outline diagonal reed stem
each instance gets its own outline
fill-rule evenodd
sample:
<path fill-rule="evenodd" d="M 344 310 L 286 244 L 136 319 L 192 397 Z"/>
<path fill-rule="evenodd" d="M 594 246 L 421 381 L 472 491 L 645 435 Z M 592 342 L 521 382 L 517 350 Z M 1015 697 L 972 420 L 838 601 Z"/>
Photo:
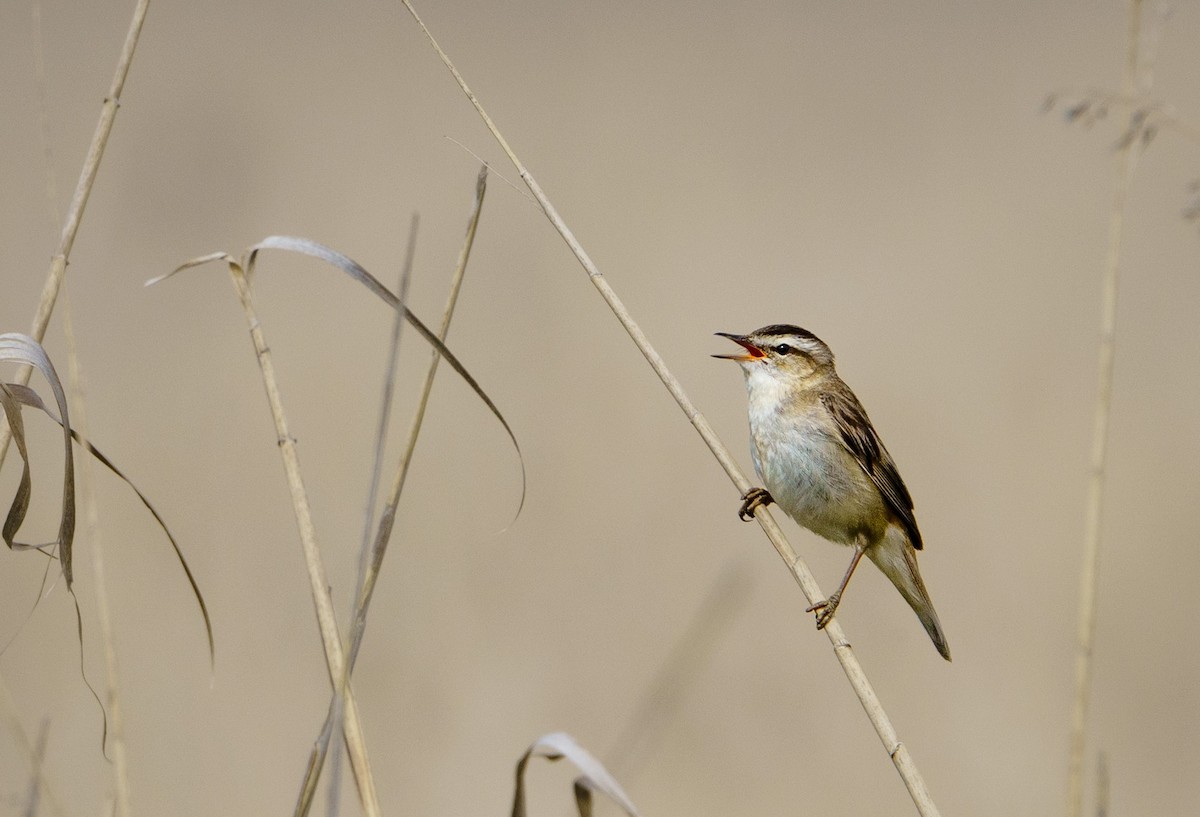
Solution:
<path fill-rule="evenodd" d="M 345 654 L 338 629 L 328 582 L 316 538 L 315 528 L 301 474 L 295 440 L 290 434 L 275 375 L 271 355 L 253 305 L 253 296 L 247 271 L 235 263 L 228 263 L 232 278 L 246 316 L 272 413 L 309 575 L 312 595 L 324 648 L 331 683 L 336 691 L 345 678 Z M 359 714 L 352 687 L 347 683 L 344 690 L 345 704 L 343 732 L 363 807 L 369 817 L 378 817 L 381 811 L 368 758 Z"/>
<path fill-rule="evenodd" d="M 1132 172 L 1136 137 L 1125 140 L 1117 151 L 1109 223 L 1108 245 L 1102 282 L 1101 329 L 1098 358 L 1098 388 L 1094 413 L 1090 470 L 1080 582 L 1075 670 L 1075 687 L 1068 772 L 1068 795 L 1067 814 L 1071 817 L 1082 817 L 1083 809 L 1085 736 L 1090 698 L 1097 605 L 1098 568 L 1115 354 L 1115 337 L 1120 257 L 1125 202 Z M 1142 0 L 1130 0 L 1126 62 L 1123 81 L 1123 97 L 1132 100 L 1136 90 L 1141 34 Z"/>
<path fill-rule="evenodd" d="M 694 405 L 668 367 L 531 174 L 524 166 L 447 55 L 438 44 L 409 0 L 401 0 L 429 42 L 517 170 L 546 216 L 575 255 L 600 294 L 741 494 L 753 487 L 706 419 Z M 835 617 L 824 630 L 834 647 L 834 652 L 855 693 L 908 790 L 919 813 L 926 817 L 940 814 L 908 749 L 901 741 Z M 810 602 L 815 603 L 825 598 L 807 565 L 791 546 L 769 512 L 760 508 L 755 517 Z"/>
<path fill-rule="evenodd" d="M 59 245 L 53 257 L 29 334 L 40 343 L 43 339 L 64 278 L 70 253 L 108 141 L 120 102 L 120 98 L 149 5 L 149 0 L 138 0 L 108 94 L 103 102 L 102 109 L 61 234 Z M 5 425 L 0 431 L 0 466 L 4 462 L 11 440 L 11 430 Z M 29 366 L 22 366 L 16 375 L 16 382 L 27 386 L 33 370 Z"/>

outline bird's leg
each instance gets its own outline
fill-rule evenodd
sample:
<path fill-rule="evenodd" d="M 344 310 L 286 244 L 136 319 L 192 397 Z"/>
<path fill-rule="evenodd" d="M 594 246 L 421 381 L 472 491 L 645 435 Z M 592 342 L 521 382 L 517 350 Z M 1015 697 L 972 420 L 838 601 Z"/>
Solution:
<path fill-rule="evenodd" d="M 766 489 L 761 487 L 755 487 L 750 489 L 741 497 L 743 501 L 738 513 L 739 518 L 743 521 L 748 522 L 753 518 L 757 509 L 773 503 L 774 499 Z"/>
<path fill-rule="evenodd" d="M 850 564 L 837 590 L 824 601 L 815 604 L 806 609 L 806 613 L 817 611 L 817 630 L 824 629 L 833 616 L 849 581 L 864 554 L 865 549 L 860 539 L 854 546 L 854 554 Z"/>

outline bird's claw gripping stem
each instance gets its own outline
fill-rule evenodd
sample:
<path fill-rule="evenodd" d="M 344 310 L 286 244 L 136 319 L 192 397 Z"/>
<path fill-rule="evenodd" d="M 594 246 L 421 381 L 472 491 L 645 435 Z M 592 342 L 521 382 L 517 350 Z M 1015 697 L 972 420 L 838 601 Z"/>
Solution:
<path fill-rule="evenodd" d="M 815 604 L 807 608 L 805 612 L 817 612 L 816 621 L 818 631 L 824 629 L 832 618 L 840 601 L 840 593 L 834 593 L 826 600 Z"/>
<path fill-rule="evenodd" d="M 739 519 L 745 522 L 752 520 L 757 509 L 773 503 L 774 499 L 766 489 L 761 487 L 750 488 L 742 497 L 743 502 L 738 512 Z"/>

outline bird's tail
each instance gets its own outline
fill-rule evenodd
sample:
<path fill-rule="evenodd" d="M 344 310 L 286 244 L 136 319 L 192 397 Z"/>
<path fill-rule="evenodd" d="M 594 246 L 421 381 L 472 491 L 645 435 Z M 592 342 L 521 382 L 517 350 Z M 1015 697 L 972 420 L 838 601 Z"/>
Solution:
<path fill-rule="evenodd" d="M 919 572 L 915 551 L 901 530 L 893 525 L 881 542 L 867 549 L 866 554 L 891 581 L 915 612 L 941 655 L 949 662 L 951 657 L 947 641 L 936 612 Z"/>

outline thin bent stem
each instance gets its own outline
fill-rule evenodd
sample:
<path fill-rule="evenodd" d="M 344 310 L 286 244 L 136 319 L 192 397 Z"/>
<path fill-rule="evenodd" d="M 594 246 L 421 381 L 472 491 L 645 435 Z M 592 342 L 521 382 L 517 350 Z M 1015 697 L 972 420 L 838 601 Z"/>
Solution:
<path fill-rule="evenodd" d="M 1117 152 L 1109 224 L 1108 246 L 1102 283 L 1101 332 L 1099 345 L 1098 386 L 1094 415 L 1090 470 L 1080 582 L 1075 677 L 1075 688 L 1068 774 L 1068 816 L 1082 817 L 1083 809 L 1085 734 L 1090 698 L 1097 605 L 1098 566 L 1115 352 L 1115 337 L 1120 254 L 1125 203 L 1131 175 L 1136 139 L 1126 139 Z M 1131 100 L 1137 87 L 1142 0 L 1130 0 L 1129 25 L 1123 95 Z"/>
<path fill-rule="evenodd" d="M 70 255 L 120 103 L 120 98 L 149 5 L 149 0 L 138 0 L 108 94 L 103 102 L 102 109 L 62 231 L 59 246 L 53 256 L 29 335 L 40 343 L 43 339 L 61 287 Z M 4 462 L 11 440 L 11 430 L 6 426 L 0 429 L 0 466 Z M 30 367 L 22 366 L 16 375 L 16 382 L 27 386 L 32 372 Z"/>
<path fill-rule="evenodd" d="M 336 691 L 345 677 L 345 654 L 339 633 L 327 579 L 316 538 L 315 528 L 300 470 L 295 440 L 289 433 L 270 353 L 254 308 L 250 282 L 241 267 L 231 263 L 229 267 L 234 284 L 246 315 L 272 413 L 309 575 L 312 594 L 331 683 Z M 344 689 L 345 710 L 343 732 L 363 807 L 369 816 L 377 817 L 381 812 L 368 758 L 358 710 L 352 687 L 348 683 Z"/>
<path fill-rule="evenodd" d="M 665 363 L 528 170 L 518 158 L 447 55 L 437 43 L 409 0 L 401 0 L 519 173 L 546 216 L 575 255 L 596 288 L 741 494 L 752 487 L 727 448 L 692 402 Z M 906 746 L 902 743 L 835 617 L 825 629 L 844 672 L 907 788 L 919 813 L 927 817 L 940 814 Z M 794 550 L 768 511 L 759 509 L 755 517 L 811 604 L 823 600 L 824 596 L 805 562 Z"/>

